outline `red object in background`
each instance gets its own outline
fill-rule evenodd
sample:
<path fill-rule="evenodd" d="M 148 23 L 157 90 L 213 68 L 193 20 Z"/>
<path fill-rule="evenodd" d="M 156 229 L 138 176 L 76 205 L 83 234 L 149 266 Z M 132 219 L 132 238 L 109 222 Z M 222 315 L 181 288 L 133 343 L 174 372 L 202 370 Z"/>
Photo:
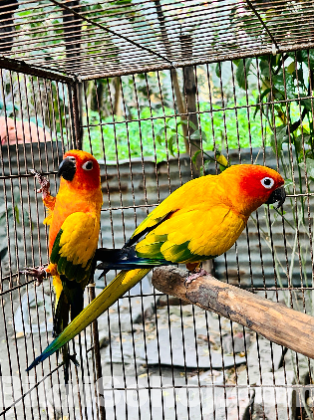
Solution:
<path fill-rule="evenodd" d="M 6 144 L 13 145 L 11 144 L 22 143 L 25 141 L 25 143 L 38 142 L 51 141 L 50 133 L 46 130 L 44 131 L 42 127 L 37 127 L 33 122 L 21 121 L 17 121 L 14 124 L 14 120 L 10 118 L 0 117 L 0 139 L 2 145 Z"/>

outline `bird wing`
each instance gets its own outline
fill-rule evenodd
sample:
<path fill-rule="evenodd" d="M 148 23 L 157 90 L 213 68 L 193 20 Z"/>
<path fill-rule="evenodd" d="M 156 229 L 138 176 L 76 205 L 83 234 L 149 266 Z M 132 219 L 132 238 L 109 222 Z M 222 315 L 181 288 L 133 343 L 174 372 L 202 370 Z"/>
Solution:
<path fill-rule="evenodd" d="M 164 202 L 150 213 L 137 228 L 134 232 L 130 239 L 129 239 L 125 245 L 125 247 L 130 247 L 142 237 L 151 231 L 170 216 L 174 212 L 179 208 L 170 208 L 162 204 L 166 203 Z"/>
<path fill-rule="evenodd" d="M 134 232 L 130 240 L 131 244 L 134 244 L 136 238 L 138 239 L 153 230 L 159 225 L 163 225 L 166 220 L 171 219 L 176 212 L 181 211 L 189 212 L 192 209 L 201 208 L 205 205 L 207 209 L 216 205 L 220 200 L 221 195 L 226 195 L 219 185 L 217 176 L 208 175 L 206 176 L 194 179 L 188 182 L 176 190 L 171 194 L 149 214 Z"/>
<path fill-rule="evenodd" d="M 247 219 L 231 210 L 230 208 L 222 206 L 216 206 L 208 208 L 203 207 L 197 208 L 182 209 L 174 213 L 166 220 L 149 233 L 135 248 L 139 257 L 143 258 L 162 259 L 176 263 L 186 263 L 199 262 L 220 255 L 228 250 L 239 236 L 246 224 Z"/>
<path fill-rule="evenodd" d="M 89 276 L 94 255 L 97 248 L 100 224 L 99 218 L 93 214 L 80 212 L 76 212 L 67 217 L 57 235 L 52 248 L 50 259 L 51 263 L 56 264 L 59 276 L 64 276 L 70 281 L 75 280 L 79 282 L 86 280 Z"/>

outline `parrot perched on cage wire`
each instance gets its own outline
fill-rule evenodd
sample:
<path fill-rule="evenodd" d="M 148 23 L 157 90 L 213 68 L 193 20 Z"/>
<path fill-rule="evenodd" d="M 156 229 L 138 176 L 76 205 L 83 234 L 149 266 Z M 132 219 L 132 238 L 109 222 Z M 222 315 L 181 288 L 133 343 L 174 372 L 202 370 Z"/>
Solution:
<path fill-rule="evenodd" d="M 207 272 L 199 268 L 201 262 L 219 256 L 231 248 L 245 227 L 250 214 L 263 204 L 271 204 L 277 202 L 282 205 L 285 199 L 284 180 L 277 171 L 264 166 L 243 164 L 231 166 L 218 175 L 208 175 L 189 181 L 174 192 L 167 198 L 140 224 L 124 247 L 118 250 L 97 249 L 97 259 L 102 262 L 98 267 L 106 272 L 112 269 L 123 269 L 114 279 L 68 326 L 27 369 L 29 370 L 59 349 L 80 332 L 112 305 L 120 297 L 142 279 L 153 267 L 172 264 L 185 263 L 188 269 L 195 271 L 187 279 L 187 284 Z"/>
<path fill-rule="evenodd" d="M 70 311 L 72 321 L 82 310 L 84 302 L 83 298 L 84 290 L 94 271 L 94 257 L 98 242 L 100 227 L 100 214 L 103 201 L 102 196 L 99 165 L 96 159 L 89 153 L 77 150 L 71 150 L 65 154 L 58 171 L 58 175 L 61 179 L 60 186 L 56 197 L 51 196 L 49 190 L 50 186 L 49 181 L 36 171 L 32 171 L 41 185 L 40 191 L 43 196 L 43 201 L 48 210 L 48 216 L 43 223 L 49 226 L 49 248 L 50 262 L 48 267 L 31 268 L 21 271 L 21 273 L 34 276 L 40 284 L 46 276 L 52 276 L 55 296 L 54 336 L 59 335 L 68 324 Z M 75 362 L 74 356 L 69 356 L 67 346 L 63 349 L 63 356 L 65 364 L 65 382 L 68 383 L 68 370 L 69 358 Z"/>

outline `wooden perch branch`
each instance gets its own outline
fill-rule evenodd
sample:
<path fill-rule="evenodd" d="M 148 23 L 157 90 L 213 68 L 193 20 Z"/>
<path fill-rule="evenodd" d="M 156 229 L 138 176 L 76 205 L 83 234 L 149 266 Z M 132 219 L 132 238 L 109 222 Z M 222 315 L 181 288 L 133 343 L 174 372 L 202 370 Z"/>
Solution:
<path fill-rule="evenodd" d="M 198 278 L 186 287 L 184 283 L 187 274 L 186 270 L 170 267 L 162 267 L 154 270 L 153 277 L 153 284 L 160 292 L 175 296 L 184 301 L 198 306 L 206 310 L 212 311 L 244 326 L 262 335 L 269 340 L 314 359 L 314 317 L 288 308 L 283 304 L 271 301 L 244 290 L 219 281 L 210 275 Z"/>

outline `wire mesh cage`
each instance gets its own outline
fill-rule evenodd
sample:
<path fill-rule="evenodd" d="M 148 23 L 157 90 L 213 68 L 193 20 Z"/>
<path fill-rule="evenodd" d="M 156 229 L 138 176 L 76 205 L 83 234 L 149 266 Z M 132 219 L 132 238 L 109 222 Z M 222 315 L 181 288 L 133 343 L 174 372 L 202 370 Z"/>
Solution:
<path fill-rule="evenodd" d="M 51 340 L 54 310 L 53 292 L 49 280 L 34 288 L 35 281 L 19 274 L 22 267 L 48 265 L 48 229 L 42 224 L 46 214 L 31 169 L 35 168 L 49 177 L 53 196 L 58 190 L 57 170 L 65 151 L 75 148 L 90 152 L 99 160 L 104 203 L 102 210 L 100 247 L 120 248 L 146 215 L 174 190 L 192 178 L 221 171 L 224 164 L 259 163 L 277 169 L 285 178 L 288 197 L 282 212 L 265 206 L 252 215 L 245 230 L 231 250 L 206 266 L 217 278 L 299 311 L 312 314 L 313 267 L 311 182 L 314 177 L 313 120 L 313 2 L 220 1 L 216 2 L 182 1 L 9 1 L 0 2 L 0 135 L 1 139 L 0 252 L 1 269 L 0 414 L 2 418 L 159 419 L 313 419 L 312 360 L 271 342 L 248 328 L 159 292 L 152 286 L 151 273 L 71 343 L 80 365 L 71 364 L 69 388 L 63 384 L 61 356 L 54 356 L 28 373 L 24 370 Z M 94 283 L 87 288 L 85 306 L 114 276 L 114 272 L 99 280 L 100 272 L 96 270 Z"/>

